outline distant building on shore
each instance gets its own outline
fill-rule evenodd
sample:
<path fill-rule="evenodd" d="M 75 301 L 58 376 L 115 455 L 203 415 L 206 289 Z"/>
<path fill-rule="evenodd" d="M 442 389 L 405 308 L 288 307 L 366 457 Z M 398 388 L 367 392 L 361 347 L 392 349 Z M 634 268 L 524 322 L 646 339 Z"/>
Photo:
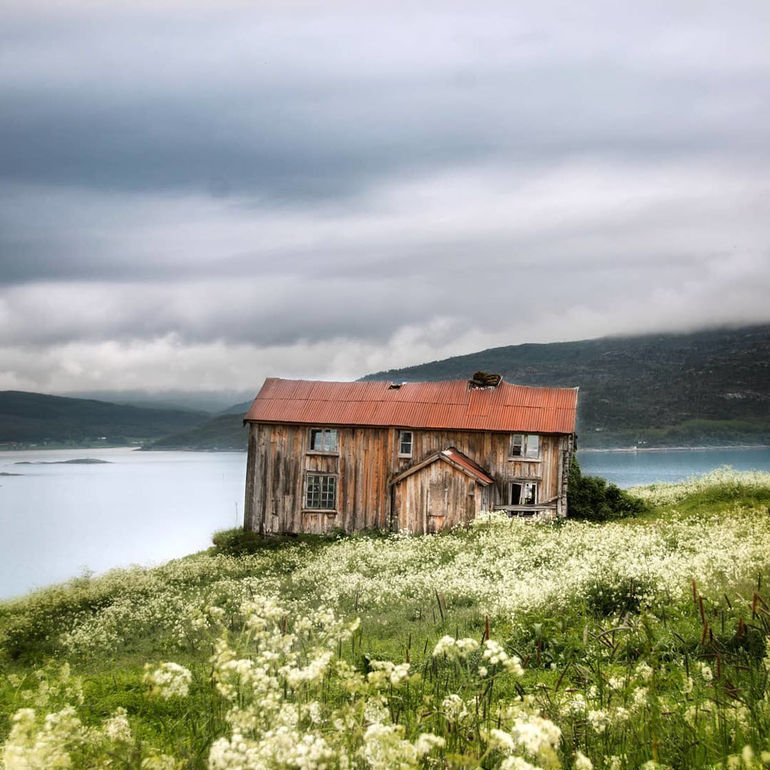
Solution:
<path fill-rule="evenodd" d="M 469 521 L 485 510 L 505 510 L 511 515 L 567 516 L 567 478 L 574 447 L 578 388 L 542 388 L 506 384 L 500 376 L 480 372 L 468 381 L 404 383 L 368 382 L 326 382 L 268 378 L 244 418 L 249 427 L 244 527 L 262 533 L 322 533 L 337 529 L 352 532 L 370 529 L 393 529 L 417 534 L 434 533 Z"/>

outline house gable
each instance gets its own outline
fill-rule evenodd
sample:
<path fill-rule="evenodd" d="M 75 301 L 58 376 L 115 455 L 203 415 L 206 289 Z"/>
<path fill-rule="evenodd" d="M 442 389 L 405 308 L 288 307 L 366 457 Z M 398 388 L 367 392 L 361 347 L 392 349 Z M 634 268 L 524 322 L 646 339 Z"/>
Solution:
<path fill-rule="evenodd" d="M 410 466 L 399 473 L 391 479 L 390 484 L 396 485 L 409 476 L 420 471 L 435 462 L 442 461 L 473 479 L 483 486 L 494 483 L 494 479 L 479 466 L 464 454 L 454 447 L 437 451 L 421 461 Z"/>

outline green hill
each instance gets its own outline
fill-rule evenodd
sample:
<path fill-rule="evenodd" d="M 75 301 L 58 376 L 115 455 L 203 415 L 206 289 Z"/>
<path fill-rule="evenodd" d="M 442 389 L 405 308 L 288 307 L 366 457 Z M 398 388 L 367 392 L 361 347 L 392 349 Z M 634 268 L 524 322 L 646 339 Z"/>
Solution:
<path fill-rule="evenodd" d="M 678 445 L 770 443 L 770 325 L 677 334 L 612 337 L 572 342 L 507 346 L 405 368 L 370 374 L 364 380 L 424 381 L 467 378 L 478 369 L 502 374 L 507 381 L 534 386 L 580 386 L 578 426 L 582 446 Z"/>
<path fill-rule="evenodd" d="M 243 425 L 243 416 L 246 409 L 234 414 L 227 414 L 219 416 L 191 429 L 174 433 L 163 437 L 153 442 L 145 448 L 155 450 L 192 449 L 203 451 L 245 451 L 247 447 L 247 432 Z"/>
<path fill-rule="evenodd" d="M 17 391 L 1 391 L 0 396 L 0 445 L 61 444 L 86 444 L 103 443 L 107 445 L 121 444 L 132 440 L 154 438 L 198 425 L 209 416 L 202 413 L 175 409 L 151 409 L 86 399 L 72 398 Z"/>

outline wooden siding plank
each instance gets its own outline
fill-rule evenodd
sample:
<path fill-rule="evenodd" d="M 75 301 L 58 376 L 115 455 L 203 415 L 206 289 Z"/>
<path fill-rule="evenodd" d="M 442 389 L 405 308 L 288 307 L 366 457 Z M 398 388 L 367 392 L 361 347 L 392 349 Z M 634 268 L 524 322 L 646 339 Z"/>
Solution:
<path fill-rule="evenodd" d="M 515 479 L 533 479 L 539 482 L 538 504 L 557 500 L 560 516 L 566 508 L 564 491 L 565 463 L 571 452 L 572 437 L 543 435 L 540 442 L 541 454 L 537 463 L 509 459 L 510 433 L 413 430 L 413 457 L 405 460 L 397 452 L 398 428 L 339 428 L 338 455 L 308 453 L 309 425 L 253 424 L 250 428 L 244 515 L 244 525 L 257 531 L 276 532 L 326 531 L 336 526 L 351 532 L 370 527 L 408 526 L 411 531 L 425 531 L 431 526 L 452 526 L 478 514 L 482 510 L 507 504 L 508 484 Z M 496 482 L 488 488 L 468 487 L 474 481 L 446 462 L 435 462 L 428 476 L 437 479 L 432 498 L 422 480 L 408 481 L 424 474 L 423 470 L 409 476 L 391 490 L 388 481 L 404 467 L 452 445 L 490 472 Z M 306 473 L 337 473 L 337 516 L 303 513 Z M 450 512 L 429 526 L 425 505 L 434 505 L 442 494 L 444 499 L 438 501 Z"/>

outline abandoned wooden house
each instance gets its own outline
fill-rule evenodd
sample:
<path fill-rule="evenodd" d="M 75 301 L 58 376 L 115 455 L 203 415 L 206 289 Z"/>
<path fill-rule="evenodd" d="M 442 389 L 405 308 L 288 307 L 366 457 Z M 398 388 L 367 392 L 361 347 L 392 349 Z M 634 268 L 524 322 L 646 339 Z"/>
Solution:
<path fill-rule="evenodd" d="M 373 528 L 390 528 L 417 534 L 435 532 L 471 520 L 484 510 L 502 509 L 514 515 L 566 516 L 567 471 L 573 454 L 578 389 L 529 387 L 506 383 L 499 376 L 478 374 L 469 381 L 395 383 L 381 382 L 324 382 L 268 378 L 244 418 L 249 430 L 244 528 L 264 533 L 321 533 L 338 528 L 350 532 Z"/>

